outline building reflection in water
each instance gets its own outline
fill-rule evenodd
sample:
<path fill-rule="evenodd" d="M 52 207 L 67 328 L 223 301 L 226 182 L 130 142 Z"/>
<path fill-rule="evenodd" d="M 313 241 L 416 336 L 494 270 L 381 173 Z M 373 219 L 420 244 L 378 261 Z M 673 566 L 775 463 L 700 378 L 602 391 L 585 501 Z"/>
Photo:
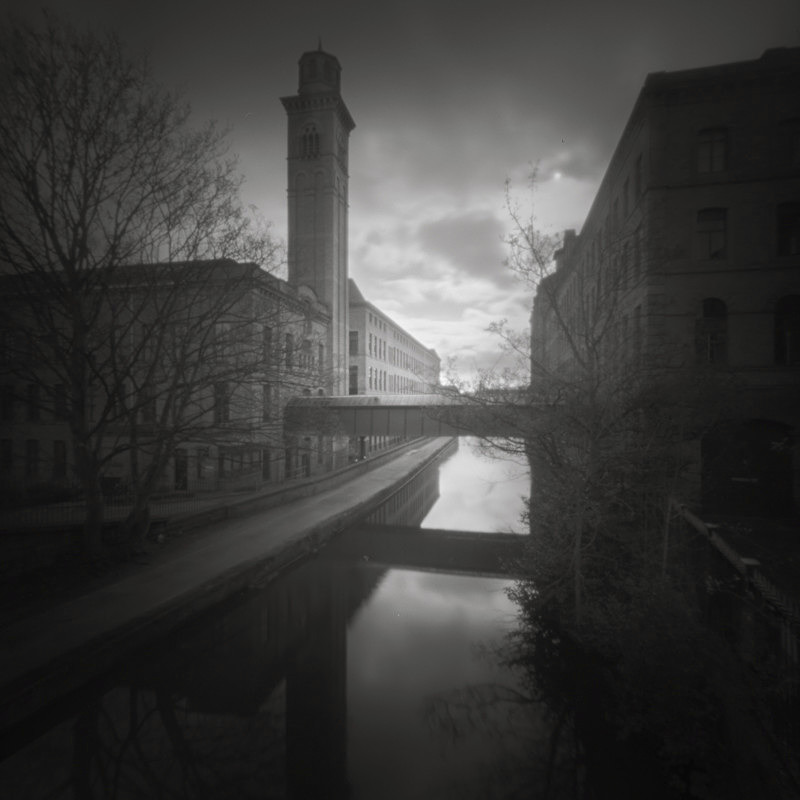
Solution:
<path fill-rule="evenodd" d="M 439 468 L 443 460 L 451 456 L 458 448 L 458 439 L 454 438 L 451 443 L 435 461 L 428 464 L 417 473 L 379 507 L 365 519 L 366 523 L 401 525 L 418 528 L 440 496 L 439 487 Z"/>
<path fill-rule="evenodd" d="M 64 798 L 237 797 L 347 798 L 347 631 L 350 620 L 376 589 L 388 570 L 369 564 L 316 558 L 260 590 L 202 615 L 161 643 L 154 643 L 108 679 L 90 688 L 73 711 L 49 722 L 49 730 L 0 765 L 0 782 L 12 796 Z M 438 497 L 438 461 L 419 473 L 371 516 L 370 520 L 417 526 Z"/>

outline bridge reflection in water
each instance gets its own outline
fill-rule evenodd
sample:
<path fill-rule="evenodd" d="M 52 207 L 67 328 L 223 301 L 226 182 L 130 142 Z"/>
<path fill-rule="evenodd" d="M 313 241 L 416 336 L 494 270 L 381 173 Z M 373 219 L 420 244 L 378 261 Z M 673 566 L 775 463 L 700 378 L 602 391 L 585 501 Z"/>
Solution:
<path fill-rule="evenodd" d="M 0 781 L 17 797 L 124 797 L 135 796 L 344 798 L 348 796 L 347 628 L 393 566 L 499 574 L 522 537 L 486 536 L 414 529 L 438 498 L 438 463 L 418 474 L 363 525 L 342 535 L 317 557 L 262 589 L 254 589 L 224 607 L 204 614 L 162 642 L 154 643 L 107 679 L 88 689 L 76 710 L 58 719 L 40 739 L 0 765 Z M 47 769 L 29 770 L 44 755 L 61 754 Z M 484 545 L 488 538 L 496 539 L 496 551 Z"/>

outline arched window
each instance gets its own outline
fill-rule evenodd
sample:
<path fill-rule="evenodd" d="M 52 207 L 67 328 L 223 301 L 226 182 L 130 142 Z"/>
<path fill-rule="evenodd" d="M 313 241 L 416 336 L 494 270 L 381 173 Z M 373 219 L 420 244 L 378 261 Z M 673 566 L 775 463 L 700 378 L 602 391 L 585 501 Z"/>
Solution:
<path fill-rule="evenodd" d="M 705 298 L 702 302 L 702 317 L 696 322 L 696 351 L 699 363 L 716 364 L 727 364 L 727 311 L 726 304 L 718 298 Z"/>
<path fill-rule="evenodd" d="M 800 364 L 800 295 L 790 295 L 782 298 L 776 303 L 774 318 L 774 348 L 775 364 Z"/>
<path fill-rule="evenodd" d="M 302 130 L 300 136 L 300 158 L 317 158 L 319 155 L 319 134 L 314 123 L 308 123 Z"/>

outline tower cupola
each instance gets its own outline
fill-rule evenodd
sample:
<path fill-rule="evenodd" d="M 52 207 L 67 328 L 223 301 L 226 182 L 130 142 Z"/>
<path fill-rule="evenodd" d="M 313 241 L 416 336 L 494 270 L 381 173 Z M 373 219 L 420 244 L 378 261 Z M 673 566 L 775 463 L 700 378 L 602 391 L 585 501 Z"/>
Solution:
<path fill-rule="evenodd" d="M 298 94 L 302 95 L 311 93 L 334 92 L 339 93 L 340 87 L 341 65 L 336 57 L 323 51 L 320 43 L 317 50 L 305 52 L 299 60 L 299 85 Z"/>

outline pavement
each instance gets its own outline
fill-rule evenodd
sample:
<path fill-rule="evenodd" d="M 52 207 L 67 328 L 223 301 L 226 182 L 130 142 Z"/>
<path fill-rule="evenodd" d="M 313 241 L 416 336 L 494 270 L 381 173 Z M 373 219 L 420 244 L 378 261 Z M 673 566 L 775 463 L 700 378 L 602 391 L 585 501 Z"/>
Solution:
<path fill-rule="evenodd" d="M 34 615 L 13 621 L 0 630 L 0 734 L 103 672 L 152 637 L 166 633 L 183 620 L 219 602 L 246 587 L 266 583 L 275 573 L 316 550 L 327 538 L 357 521 L 387 498 L 402 483 L 443 451 L 452 439 L 440 438 L 421 441 L 392 459 L 379 464 L 330 489 L 282 505 L 218 521 L 191 538 L 185 547 L 118 581 Z"/>

